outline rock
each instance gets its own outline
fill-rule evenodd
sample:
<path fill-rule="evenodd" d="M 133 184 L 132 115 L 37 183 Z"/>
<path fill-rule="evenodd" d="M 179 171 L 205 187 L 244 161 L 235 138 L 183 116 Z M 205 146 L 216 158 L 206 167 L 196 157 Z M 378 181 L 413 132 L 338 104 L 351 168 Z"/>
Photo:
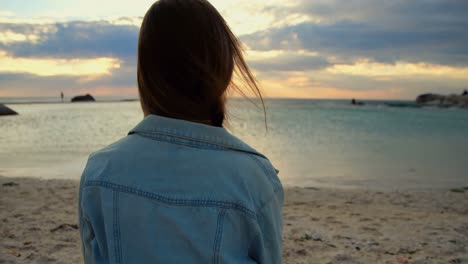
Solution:
<path fill-rule="evenodd" d="M 62 224 L 50 230 L 50 232 L 55 232 L 59 230 L 67 231 L 76 230 L 78 229 L 78 225 L 74 224 Z"/>
<path fill-rule="evenodd" d="M 89 95 L 91 94 L 85 94 L 87 95 L 82 95 L 76 96 L 71 99 L 71 102 L 94 102 L 96 101 L 93 96 Z"/>
<path fill-rule="evenodd" d="M 0 116 L 7 115 L 18 115 L 18 113 L 13 110 L 2 104 L 0 104 Z"/>
<path fill-rule="evenodd" d="M 20 185 L 14 182 L 6 182 L 8 183 L 3 183 L 2 186 L 7 187 L 12 187 Z"/>
<path fill-rule="evenodd" d="M 449 190 L 452 192 L 457 193 L 464 193 L 465 191 L 465 189 L 463 188 L 454 188 Z"/>
<path fill-rule="evenodd" d="M 344 254 L 338 254 L 333 257 L 331 262 L 328 263 L 346 263 L 350 264 L 355 263 L 360 263 L 357 260 L 350 255 Z"/>
<path fill-rule="evenodd" d="M 439 106 L 444 106 L 449 107 L 451 106 L 468 107 L 468 96 L 462 95 L 456 95 L 454 94 L 445 96 L 445 95 L 434 94 L 428 93 L 429 94 L 425 94 L 419 95 L 416 99 L 416 103 L 421 104 L 425 104 L 437 102 L 439 103 Z"/>
<path fill-rule="evenodd" d="M 352 105 L 361 106 L 365 105 L 364 104 L 363 102 L 359 102 L 355 100 L 357 99 L 352 99 L 351 102 Z"/>
<path fill-rule="evenodd" d="M 380 244 L 378 242 L 374 241 L 368 241 L 367 244 L 369 247 L 375 246 L 379 246 Z"/>
<path fill-rule="evenodd" d="M 306 256 L 307 255 L 307 251 L 303 249 L 299 249 L 301 250 L 297 250 L 296 253 L 299 255 Z"/>
<path fill-rule="evenodd" d="M 302 241 L 309 240 L 318 241 L 322 241 L 322 238 L 320 234 L 316 233 L 311 233 L 313 234 L 307 233 L 306 233 L 298 240 Z"/>
<path fill-rule="evenodd" d="M 416 99 L 416 103 L 421 104 L 427 103 L 435 101 L 440 101 L 441 104 L 444 101 L 445 97 L 445 96 L 437 94 L 427 93 L 429 94 L 425 94 L 419 95 Z"/>
<path fill-rule="evenodd" d="M 322 238 L 320 234 L 316 233 L 315 233 L 311 235 L 312 240 L 317 241 L 322 241 Z"/>

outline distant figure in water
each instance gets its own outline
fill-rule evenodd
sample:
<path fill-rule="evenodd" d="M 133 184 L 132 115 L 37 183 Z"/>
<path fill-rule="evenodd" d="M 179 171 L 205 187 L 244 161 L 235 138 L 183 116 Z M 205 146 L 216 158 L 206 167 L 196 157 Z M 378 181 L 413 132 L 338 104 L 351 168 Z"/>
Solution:
<path fill-rule="evenodd" d="M 462 93 L 462 96 L 467 96 L 468 95 L 468 91 L 467 90 L 463 90 L 465 91 Z"/>
<path fill-rule="evenodd" d="M 362 102 L 355 101 L 357 100 L 353 98 L 351 101 L 351 102 L 352 105 L 361 106 L 365 104 Z"/>
<path fill-rule="evenodd" d="M 62 90 L 61 95 L 61 100 L 63 104 L 64 101 L 64 94 Z"/>

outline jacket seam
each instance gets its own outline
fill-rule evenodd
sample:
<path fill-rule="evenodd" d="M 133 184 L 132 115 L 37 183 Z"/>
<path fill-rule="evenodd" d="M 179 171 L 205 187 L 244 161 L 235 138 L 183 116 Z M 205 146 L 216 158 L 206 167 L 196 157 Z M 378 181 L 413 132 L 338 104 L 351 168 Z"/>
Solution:
<path fill-rule="evenodd" d="M 192 137 L 166 132 L 159 131 L 155 130 L 134 130 L 129 133 L 130 135 L 133 134 L 138 134 L 136 135 L 143 133 L 154 135 L 155 134 L 163 135 L 186 140 L 212 145 L 216 147 L 233 150 L 244 152 L 260 156 L 266 158 L 263 154 L 259 153 L 254 150 L 244 149 L 234 145 L 229 144 L 225 144 L 218 142 L 214 142 Z"/>
<path fill-rule="evenodd" d="M 278 192 L 283 191 L 281 190 L 283 189 L 279 188 L 273 192 L 268 199 L 267 199 L 257 207 L 255 211 L 256 217 L 258 220 L 258 213 L 262 211 L 266 206 L 272 202 Z"/>
<path fill-rule="evenodd" d="M 252 210 L 248 208 L 241 204 L 232 202 L 214 200 L 204 199 L 187 199 L 173 198 L 149 192 L 134 188 L 112 183 L 108 182 L 98 181 L 89 181 L 85 183 L 84 187 L 100 187 L 133 195 L 153 200 L 169 205 L 183 206 L 200 207 L 213 207 L 222 209 L 226 209 L 238 211 L 243 213 L 251 219 L 256 220 L 256 213 Z"/>
<path fill-rule="evenodd" d="M 166 139 L 159 137 L 152 137 L 148 135 L 147 136 L 147 132 L 142 132 L 144 133 L 136 134 L 136 135 L 149 139 L 159 141 L 168 143 L 181 145 L 198 148 L 212 150 L 225 150 L 227 149 L 220 146 L 208 143 L 206 143 L 212 147 L 210 147 L 202 146 L 201 144 L 197 144 L 186 142 L 177 141 L 176 139 L 170 140 L 171 139 Z M 164 135 L 165 136 L 169 137 L 170 136 Z M 183 140 L 187 140 L 189 139 L 185 139 Z"/>
<path fill-rule="evenodd" d="M 226 213 L 226 209 L 225 211 L 224 209 L 219 212 L 217 220 L 217 226 L 215 236 L 213 251 L 213 264 L 218 264 L 219 262 L 219 254 L 221 243 L 223 232 L 224 220 Z"/>
<path fill-rule="evenodd" d="M 115 253 L 116 263 L 121 263 L 121 252 L 120 237 L 119 208 L 119 192 L 113 190 L 113 210 L 114 215 L 113 219 L 114 221 L 113 225 L 114 231 L 113 229 L 114 239 L 114 247 Z"/>
<path fill-rule="evenodd" d="M 273 191 L 276 193 L 280 188 L 281 190 L 281 186 L 278 186 L 280 185 L 274 183 L 274 182 L 271 178 L 272 174 L 273 175 L 266 167 L 258 158 L 258 157 L 251 155 L 248 156 L 252 159 L 261 167 L 265 174 L 268 179 L 272 185 L 273 189 Z"/>
<path fill-rule="evenodd" d="M 267 200 L 256 209 L 256 218 L 258 222 L 259 216 L 265 207 L 272 202 L 278 192 L 282 191 L 282 189 L 280 188 L 275 191 L 272 194 Z M 260 228 L 259 229 L 259 230 L 251 240 L 249 244 L 249 248 L 248 252 L 250 252 L 254 241 L 259 238 L 260 235 L 262 235 L 262 232 Z M 257 221 L 257 225 L 259 225 L 258 223 Z"/>

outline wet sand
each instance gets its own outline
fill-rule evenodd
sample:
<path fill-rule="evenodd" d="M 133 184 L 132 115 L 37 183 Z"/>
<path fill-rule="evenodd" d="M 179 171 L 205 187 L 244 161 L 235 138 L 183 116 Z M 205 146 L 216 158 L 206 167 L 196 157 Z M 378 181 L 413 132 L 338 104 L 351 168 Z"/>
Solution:
<path fill-rule="evenodd" d="M 286 192 L 284 219 L 283 263 L 468 263 L 468 188 L 461 188 L 450 190 L 424 191 L 379 191 L 303 188 L 288 188 Z M 0 177 L 0 263 L 82 263 L 76 212 L 78 181 L 23 179 Z"/>

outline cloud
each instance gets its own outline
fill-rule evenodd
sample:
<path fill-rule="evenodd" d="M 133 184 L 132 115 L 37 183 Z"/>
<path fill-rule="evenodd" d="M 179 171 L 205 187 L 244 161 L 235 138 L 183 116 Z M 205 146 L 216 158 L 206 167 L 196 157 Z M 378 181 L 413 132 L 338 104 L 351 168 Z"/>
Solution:
<path fill-rule="evenodd" d="M 0 43 L 6 44 L 7 45 L 18 42 L 26 42 L 37 43 L 38 39 L 40 38 L 36 35 L 32 34 L 28 34 L 16 33 L 10 30 L 7 30 L 3 32 L 0 32 Z"/>
<path fill-rule="evenodd" d="M 468 80 L 468 67 L 452 67 L 441 65 L 436 65 L 424 63 L 414 63 L 398 62 L 394 64 L 388 64 L 372 62 L 363 60 L 365 61 L 359 61 L 354 64 L 336 64 L 328 68 L 327 71 L 334 74 L 341 74 L 373 77 L 390 80 L 391 78 L 395 78 L 421 76 L 428 78 L 438 78 L 461 79 Z"/>
<path fill-rule="evenodd" d="M 112 70 L 120 68 L 120 63 L 119 59 L 102 57 L 90 59 L 83 59 L 79 58 L 69 59 L 38 58 L 17 58 L 9 56 L 5 52 L 0 50 L 0 72 L 9 73 L 27 73 L 39 76 L 55 76 L 60 75 L 77 76 L 81 76 L 85 79 L 95 79 L 102 75 L 110 75 Z"/>
<path fill-rule="evenodd" d="M 137 96 L 136 77 L 133 73 L 121 68 L 115 71 L 114 75 L 107 75 L 94 79 L 85 79 L 81 76 L 64 75 L 50 76 L 40 76 L 32 74 L 22 73 L 0 73 L 0 97 L 5 96 L 54 96 L 59 95 L 60 91 L 64 92 L 66 96 L 71 96 L 84 93 L 91 93 L 95 95 L 124 95 L 133 97 Z"/>
<path fill-rule="evenodd" d="M 435 64 L 458 65 L 468 65 L 468 36 L 467 32 L 468 20 L 468 2 L 451 0 L 445 1 L 427 1 L 423 0 L 413 1 L 325 1 L 304 1 L 290 10 L 279 9 L 271 11 L 279 16 L 293 12 L 308 15 L 315 20 L 294 25 L 287 25 L 283 27 L 270 29 L 242 36 L 242 40 L 246 42 L 249 47 L 259 50 L 282 49 L 291 49 L 289 43 L 299 43 L 299 48 L 317 52 L 329 56 L 336 56 L 342 60 L 351 62 L 358 59 L 367 58 L 382 62 L 392 63 L 398 61 L 421 62 L 429 62 Z"/>
<path fill-rule="evenodd" d="M 123 18 L 118 20 L 106 21 L 78 21 L 34 24 L 24 23 L 0 23 L 0 96 L 5 94 L 16 95 L 26 94 L 45 95 L 53 95 L 62 90 L 68 91 L 92 90 L 97 88 L 111 90 L 115 87 L 115 92 L 119 93 L 124 88 L 136 95 L 136 63 L 137 39 L 139 28 L 131 24 L 137 19 Z"/>
<path fill-rule="evenodd" d="M 431 77 L 419 75 L 420 76 L 396 76 L 391 78 L 371 77 L 363 75 L 355 75 L 329 72 L 327 68 L 323 70 L 298 72 L 261 72 L 259 78 L 261 81 L 261 86 L 265 88 L 266 96 L 274 97 L 274 96 L 302 98 L 353 98 L 351 97 L 366 99 L 387 99 L 391 98 L 400 99 L 413 99 L 419 94 L 430 92 L 451 94 L 452 93 L 458 94 L 465 88 L 467 79 L 451 79 L 435 76 Z"/>
<path fill-rule="evenodd" d="M 258 71 L 284 71 L 288 72 L 293 71 L 304 71 L 322 69 L 327 67 L 331 65 L 326 58 L 322 57 L 315 53 L 306 52 L 300 51 L 291 52 L 285 51 L 281 51 L 259 52 L 251 51 L 246 55 L 249 59 L 249 65 Z"/>
<path fill-rule="evenodd" d="M 468 2 L 456 0 L 377 1 L 373 0 L 352 1 L 332 0 L 274 0 L 266 2 L 261 0 L 243 0 L 233 1 L 213 0 L 213 4 L 219 9 L 236 33 L 240 34 L 247 51 L 246 59 L 270 96 L 299 97 L 314 97 L 349 96 L 354 92 L 356 96 L 382 98 L 386 95 L 395 98 L 413 98 L 415 94 L 427 91 L 446 93 L 455 92 L 466 87 L 468 63 Z M 0 95 L 6 91 L 14 92 L 11 87 L 31 91 L 46 90 L 53 94 L 64 88 L 76 91 L 83 89 L 102 89 L 121 91 L 136 91 L 136 62 L 138 31 L 142 18 L 132 13 L 120 18 L 102 17 L 102 21 L 85 17 L 70 21 L 60 18 L 41 17 L 28 19 L 18 19 L 14 13 L 4 12 L 5 16 L 0 19 L 0 51 L 7 52 L 1 54 L 0 69 Z M 65 4 L 59 4 L 68 9 L 72 15 L 74 11 Z M 143 15 L 144 9 L 131 11 Z M 90 0 L 86 4 L 95 4 Z"/>
<path fill-rule="evenodd" d="M 0 32 L 11 32 L 10 35 L 25 35 L 34 36 L 34 41 L 24 41 L 12 43 L 11 41 L 0 42 L 0 49 L 5 50 L 13 56 L 18 57 L 48 57 L 73 58 L 114 57 L 127 57 L 135 56 L 137 48 L 137 41 L 139 29 L 137 26 L 116 24 L 106 21 L 93 21 L 89 22 L 77 21 L 59 22 L 51 24 L 36 24 L 0 23 Z M 126 22 L 131 21 L 127 19 Z"/>

